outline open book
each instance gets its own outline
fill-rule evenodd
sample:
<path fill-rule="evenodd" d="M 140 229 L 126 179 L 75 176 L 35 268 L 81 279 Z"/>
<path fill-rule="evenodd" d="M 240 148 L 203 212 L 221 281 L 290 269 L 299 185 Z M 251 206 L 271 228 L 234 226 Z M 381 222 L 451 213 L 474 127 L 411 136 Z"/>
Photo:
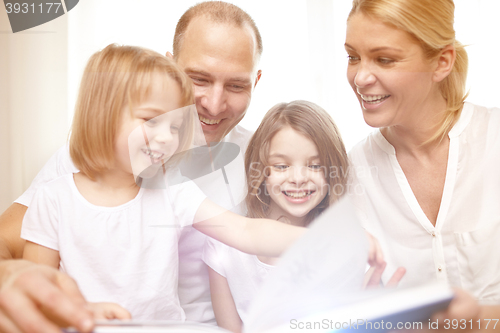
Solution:
<path fill-rule="evenodd" d="M 397 328 L 398 322 L 404 324 L 423 321 L 420 327 L 428 327 L 430 314 L 447 307 L 452 298 L 453 293 L 448 287 L 440 284 L 432 284 L 406 289 L 385 289 L 366 291 L 362 290 L 363 279 L 368 255 L 368 242 L 367 237 L 358 220 L 355 209 L 348 196 L 343 198 L 340 202 L 326 211 L 312 224 L 308 233 L 298 241 L 281 259 L 275 270 L 271 273 L 253 302 L 245 328 L 245 332 L 263 332 L 299 331 L 330 332 L 339 330 L 374 331 L 381 332 Z M 381 326 L 382 319 L 386 325 Z"/>

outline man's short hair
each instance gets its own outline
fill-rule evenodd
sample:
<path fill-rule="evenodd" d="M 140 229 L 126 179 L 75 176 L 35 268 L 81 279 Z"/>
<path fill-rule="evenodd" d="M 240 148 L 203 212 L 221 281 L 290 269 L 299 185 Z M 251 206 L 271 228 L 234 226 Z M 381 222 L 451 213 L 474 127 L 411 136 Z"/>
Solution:
<path fill-rule="evenodd" d="M 191 7 L 182 15 L 177 24 L 173 44 L 173 54 L 176 59 L 180 51 L 184 34 L 186 31 L 190 22 L 195 18 L 200 16 L 204 16 L 216 23 L 228 23 L 236 25 L 238 27 L 243 27 L 246 23 L 250 26 L 254 33 L 257 44 L 257 52 L 259 56 L 262 54 L 263 48 L 261 35 L 253 19 L 244 11 L 240 8 L 232 4 L 221 1 L 206 1 Z"/>

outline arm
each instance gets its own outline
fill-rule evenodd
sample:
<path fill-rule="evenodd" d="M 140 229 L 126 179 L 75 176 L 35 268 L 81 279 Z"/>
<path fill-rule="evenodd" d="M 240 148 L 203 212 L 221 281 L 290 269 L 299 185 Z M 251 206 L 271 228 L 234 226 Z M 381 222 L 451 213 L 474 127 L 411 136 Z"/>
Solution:
<path fill-rule="evenodd" d="M 233 332 L 238 333 L 242 332 L 242 322 L 239 316 L 226 278 L 214 271 L 214 270 L 208 266 L 212 304 L 215 316 L 218 326 Z"/>
<path fill-rule="evenodd" d="M 22 258 L 24 245 L 25 241 L 20 238 L 21 228 L 24 215 L 28 207 L 14 202 L 0 217 L 0 260 Z"/>
<path fill-rule="evenodd" d="M 25 259 L 35 263 L 47 265 L 54 268 L 59 268 L 60 257 L 59 256 L 59 251 L 54 250 L 40 245 L 29 241 L 27 241 L 25 245 L 23 257 Z"/>
<path fill-rule="evenodd" d="M 461 289 L 456 289 L 454 298 L 447 309 L 435 314 L 431 320 L 432 321 L 438 320 L 439 324 L 439 328 L 438 332 L 456 331 L 459 329 L 453 329 L 452 321 L 455 320 L 459 328 L 464 319 L 467 323 L 465 331 L 474 332 L 481 332 L 496 331 L 500 330 L 500 324 L 497 319 L 500 319 L 500 305 L 480 306 L 473 296 Z M 471 325 L 470 320 L 472 320 L 472 328 Z"/>
<path fill-rule="evenodd" d="M 293 226 L 273 220 L 265 219 L 254 219 L 241 216 L 225 209 L 219 206 L 207 199 L 205 199 L 200 206 L 197 211 L 194 218 L 194 227 L 201 232 L 229 246 L 246 253 L 265 256 L 275 257 L 280 255 L 301 236 L 306 232 L 305 228 Z"/>

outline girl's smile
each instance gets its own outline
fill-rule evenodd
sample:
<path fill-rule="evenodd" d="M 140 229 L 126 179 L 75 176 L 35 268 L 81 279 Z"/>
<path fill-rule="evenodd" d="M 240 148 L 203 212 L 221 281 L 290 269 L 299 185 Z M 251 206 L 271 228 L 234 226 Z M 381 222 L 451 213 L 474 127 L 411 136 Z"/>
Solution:
<path fill-rule="evenodd" d="M 325 179 L 325 174 L 320 161 L 316 145 L 308 138 L 287 125 L 277 133 L 270 142 L 269 153 L 270 173 L 266 180 L 266 190 L 271 198 L 270 207 L 270 218 L 277 219 L 284 216 L 294 224 L 303 225 L 306 220 L 306 215 L 324 199 L 328 191 L 328 185 Z"/>

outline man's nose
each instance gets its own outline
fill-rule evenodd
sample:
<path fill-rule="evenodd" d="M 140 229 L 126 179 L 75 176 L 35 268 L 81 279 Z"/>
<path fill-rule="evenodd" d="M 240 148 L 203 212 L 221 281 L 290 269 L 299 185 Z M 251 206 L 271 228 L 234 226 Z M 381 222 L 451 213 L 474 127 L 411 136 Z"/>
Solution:
<path fill-rule="evenodd" d="M 226 92 L 223 85 L 213 84 L 209 88 L 205 90 L 203 94 L 200 98 L 200 104 L 209 115 L 215 117 L 226 110 L 227 106 L 227 99 Z"/>

